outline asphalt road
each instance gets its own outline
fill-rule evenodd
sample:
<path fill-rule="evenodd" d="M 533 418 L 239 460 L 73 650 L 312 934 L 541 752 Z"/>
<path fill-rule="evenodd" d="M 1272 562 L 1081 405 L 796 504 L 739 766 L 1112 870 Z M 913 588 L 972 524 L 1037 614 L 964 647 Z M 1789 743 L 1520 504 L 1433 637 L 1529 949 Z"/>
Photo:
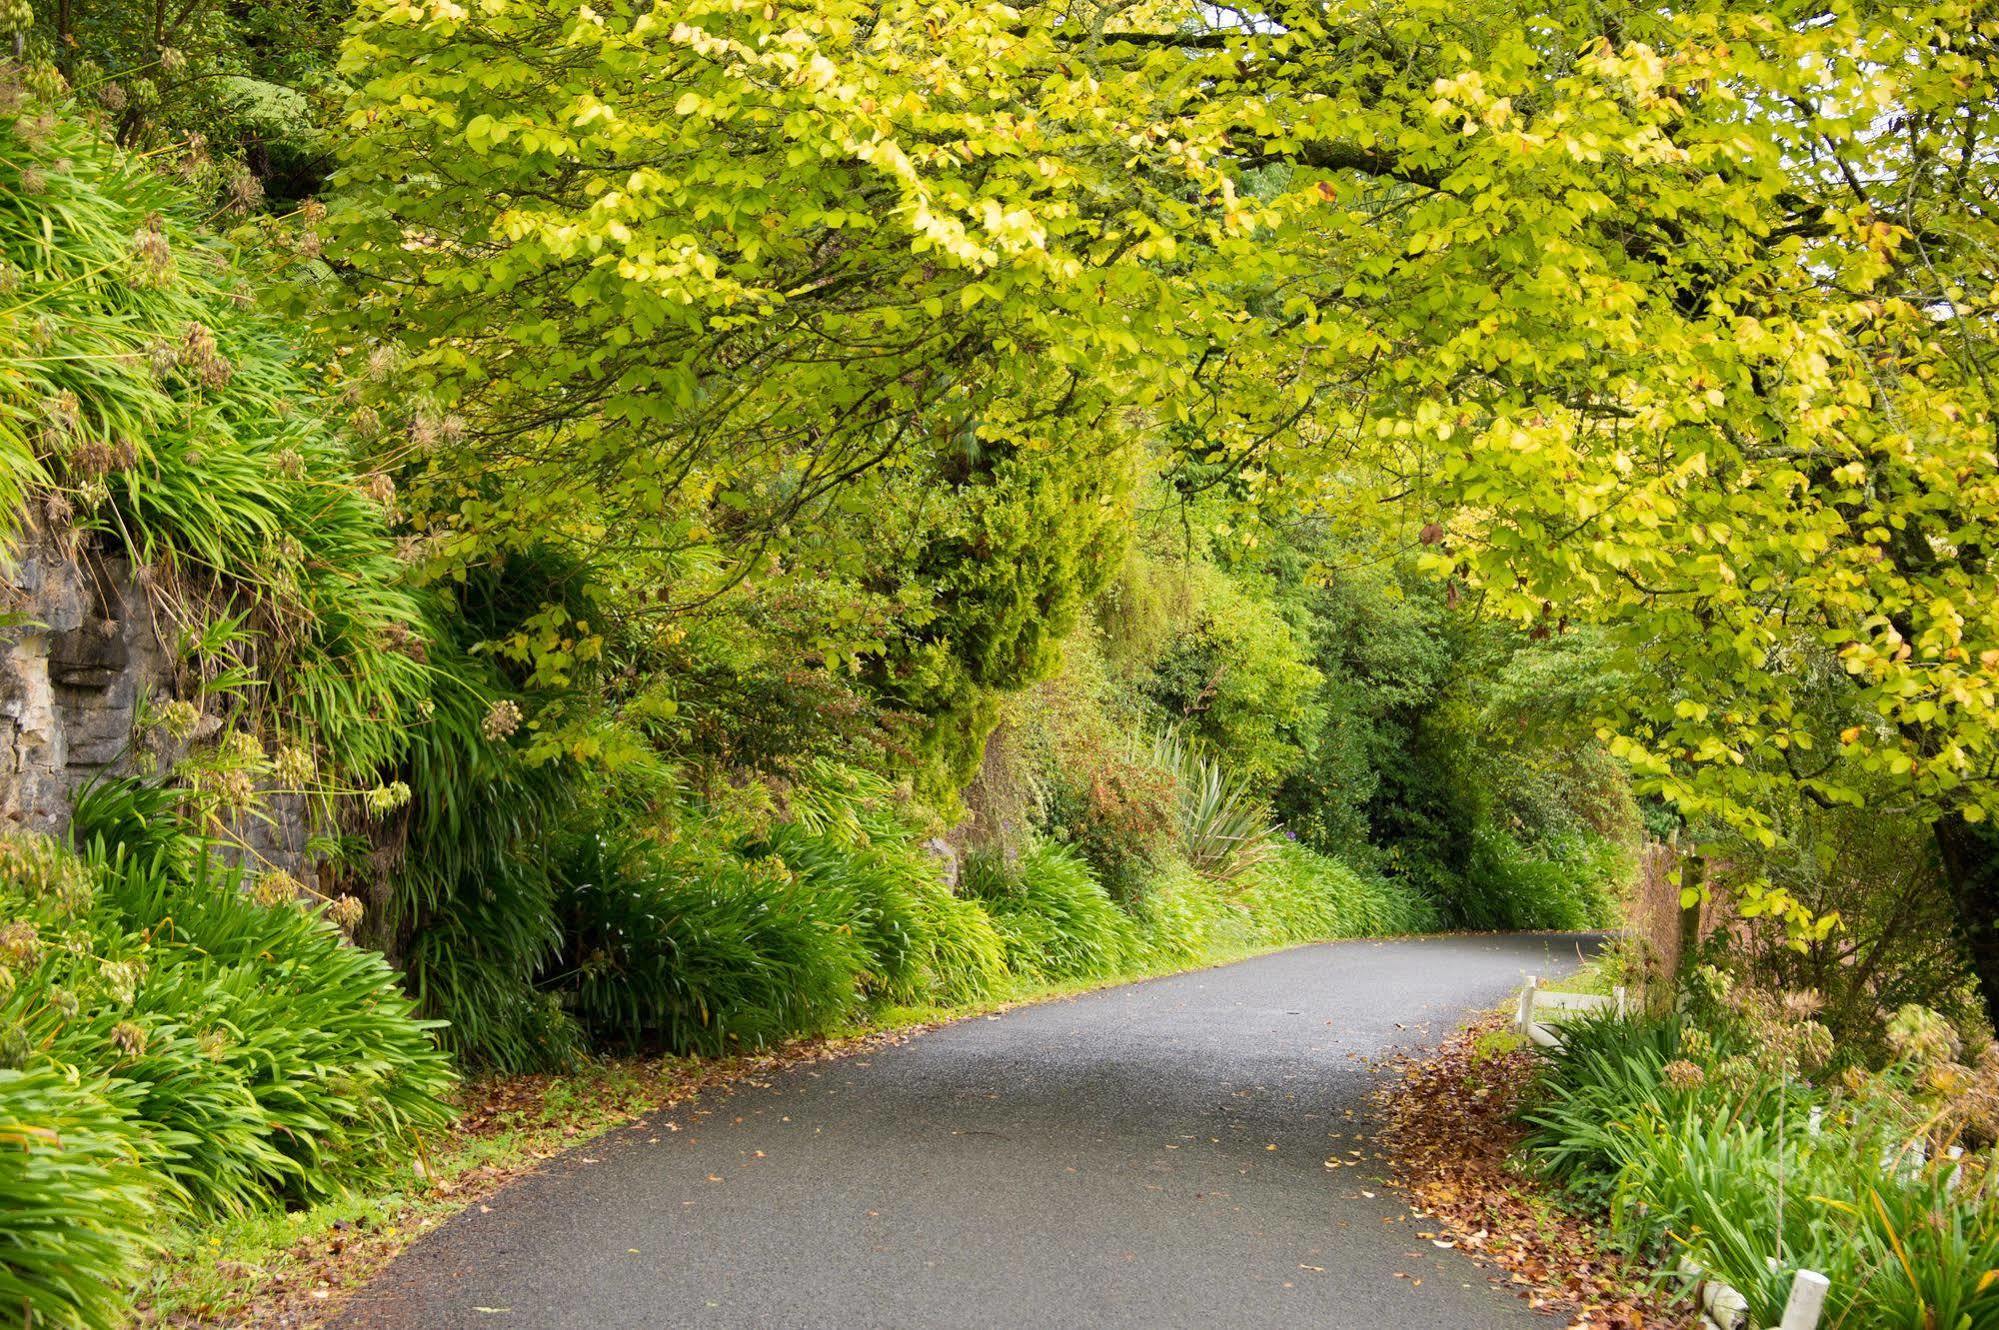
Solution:
<path fill-rule="evenodd" d="M 1441 1039 L 1466 1012 L 1499 1002 L 1526 972 L 1560 974 L 1577 963 L 1577 938 L 1507 936 L 1326 944 L 957 1023 L 890 1048 L 719 1092 L 569 1153 L 420 1241 L 352 1302 L 338 1324 L 351 1330 L 678 1330 L 682 1327 L 836 1330 L 936 1327 L 1312 1327 L 1316 1330 L 1503 1330 L 1550 1326 L 1456 1252 L 1436 1249 L 1378 1178 L 1367 1127 L 1368 1061 Z M 1364 1166 L 1328 1170 L 1325 1160 L 1357 1149 Z"/>

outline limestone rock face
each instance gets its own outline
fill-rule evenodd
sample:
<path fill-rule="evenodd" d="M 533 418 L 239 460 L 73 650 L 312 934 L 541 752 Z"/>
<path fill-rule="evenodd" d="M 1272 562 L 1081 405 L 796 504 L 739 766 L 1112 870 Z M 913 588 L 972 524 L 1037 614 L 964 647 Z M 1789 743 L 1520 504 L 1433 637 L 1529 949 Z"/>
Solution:
<path fill-rule="evenodd" d="M 30 533 L 5 571 L 6 627 L 0 633 L 0 820 L 54 834 L 66 828 L 74 793 L 91 778 L 128 760 L 139 699 L 168 678 L 168 659 L 146 607 L 130 603 L 142 599 L 122 559 L 74 557 L 54 541 Z"/>
<path fill-rule="evenodd" d="M 125 557 L 89 550 L 74 554 L 60 542 L 30 529 L 11 558 L 0 558 L 0 775 L 0 829 L 15 827 L 60 835 L 67 830 L 76 794 L 95 777 L 133 773 L 139 718 L 146 703 L 164 703 L 174 697 L 174 625 L 164 620 Z M 243 860 L 305 876 L 307 832 L 303 800 L 288 796 L 242 822 Z"/>

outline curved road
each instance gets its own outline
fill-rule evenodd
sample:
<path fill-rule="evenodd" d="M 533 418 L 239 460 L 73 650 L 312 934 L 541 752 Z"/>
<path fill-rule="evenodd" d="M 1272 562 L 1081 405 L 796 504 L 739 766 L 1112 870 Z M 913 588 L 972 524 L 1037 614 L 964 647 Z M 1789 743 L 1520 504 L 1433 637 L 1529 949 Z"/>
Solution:
<path fill-rule="evenodd" d="M 1314 946 L 953 1024 L 901 1045 L 718 1092 L 566 1155 L 416 1244 L 351 1303 L 340 1325 L 351 1330 L 679 1330 L 684 1327 L 832 1330 L 947 1327 L 1313 1327 L 1317 1330 L 1544 1330 L 1549 1325 L 1454 1251 L 1438 1250 L 1384 1188 L 1367 1140 L 1367 1061 L 1441 1039 L 1466 1012 L 1498 1003 L 1527 973 L 1564 973 L 1591 940 L 1541 936 L 1464 937 Z M 1327 1169 L 1355 1149 L 1362 1166 Z"/>

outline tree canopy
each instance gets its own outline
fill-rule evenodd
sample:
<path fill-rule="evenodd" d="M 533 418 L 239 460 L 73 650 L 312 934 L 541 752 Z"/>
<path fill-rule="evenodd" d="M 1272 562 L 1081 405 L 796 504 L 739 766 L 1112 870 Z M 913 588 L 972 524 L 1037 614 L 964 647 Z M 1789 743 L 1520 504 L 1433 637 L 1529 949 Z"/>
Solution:
<path fill-rule="evenodd" d="M 1651 686 L 1602 717 L 1616 750 L 1685 809 L 1756 825 L 1772 782 L 1836 804 L 1884 794 L 1976 820 L 1992 812 L 1999 621 L 1983 534 L 1991 516 L 1991 17 L 1971 7 L 1351 3 L 1254 9 L 961 4 L 368 3 L 343 65 L 361 84 L 331 237 L 371 292 L 358 326 L 403 348 L 383 399 L 415 406 L 408 433 L 453 549 L 554 530 L 658 586 L 666 604 L 699 602 L 715 576 L 666 576 L 697 548 L 743 563 L 839 485 L 896 457 L 999 444 L 1043 452 L 1177 429 L 1180 451 L 1243 477 L 1252 501 L 1354 506 L 1356 489 L 1494 609 L 1548 628 L 1601 619 Z"/>

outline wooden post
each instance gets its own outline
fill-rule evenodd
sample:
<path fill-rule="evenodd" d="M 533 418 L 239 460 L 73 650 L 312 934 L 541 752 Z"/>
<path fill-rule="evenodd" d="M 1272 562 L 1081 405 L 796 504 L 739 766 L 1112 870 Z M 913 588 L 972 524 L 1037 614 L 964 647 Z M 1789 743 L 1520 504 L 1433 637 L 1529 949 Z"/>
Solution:
<path fill-rule="evenodd" d="M 1800 1270 L 1795 1276 L 1785 1310 L 1778 1330 L 1817 1330 L 1829 1288 L 1829 1279 L 1821 1273 L 1810 1270 Z"/>

